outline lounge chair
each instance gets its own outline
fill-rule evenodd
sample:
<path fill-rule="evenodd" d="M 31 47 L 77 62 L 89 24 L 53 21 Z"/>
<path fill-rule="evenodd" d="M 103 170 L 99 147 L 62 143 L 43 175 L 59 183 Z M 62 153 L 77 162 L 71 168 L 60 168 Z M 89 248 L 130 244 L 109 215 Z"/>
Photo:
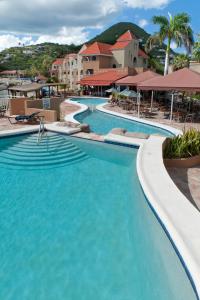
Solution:
<path fill-rule="evenodd" d="M 37 112 L 33 113 L 29 115 L 22 115 L 14 116 L 14 117 L 12 116 L 8 117 L 9 120 L 11 124 L 15 124 L 14 123 L 10 121 L 13 119 L 15 119 L 16 122 L 36 122 L 38 119 L 38 114 L 41 112 Z"/>

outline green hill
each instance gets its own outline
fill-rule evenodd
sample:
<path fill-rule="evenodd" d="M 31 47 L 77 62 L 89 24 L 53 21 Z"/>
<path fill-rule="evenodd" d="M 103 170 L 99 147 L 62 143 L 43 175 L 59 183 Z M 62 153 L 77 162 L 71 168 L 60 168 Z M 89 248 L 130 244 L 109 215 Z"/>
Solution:
<path fill-rule="evenodd" d="M 51 43 L 45 43 L 41 44 L 27 46 L 22 46 L 14 47 L 4 50 L 0 54 L 0 70 L 30 70 L 30 68 L 36 68 L 41 69 L 43 64 L 43 67 L 50 65 L 55 59 L 59 57 L 63 57 L 67 54 L 73 52 L 78 52 L 81 46 L 69 45 L 62 45 Z"/>
<path fill-rule="evenodd" d="M 89 41 L 89 43 L 96 41 L 113 44 L 115 43 L 118 37 L 128 30 L 130 30 L 137 38 L 141 40 L 141 42 L 146 42 L 147 38 L 148 40 L 149 35 L 147 32 L 135 24 L 128 22 L 121 22 L 112 26 L 106 30 Z"/>

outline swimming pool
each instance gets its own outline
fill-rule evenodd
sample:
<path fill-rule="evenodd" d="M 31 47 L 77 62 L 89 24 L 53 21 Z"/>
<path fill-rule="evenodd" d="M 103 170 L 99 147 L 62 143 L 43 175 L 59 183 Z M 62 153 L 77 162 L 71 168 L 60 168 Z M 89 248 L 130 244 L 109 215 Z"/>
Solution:
<path fill-rule="evenodd" d="M 89 98 L 85 97 L 74 97 L 69 99 L 72 101 L 75 101 L 79 103 L 84 104 L 88 106 L 92 105 L 93 106 L 94 106 L 105 103 L 108 101 L 104 98 L 97 98 L 87 97 Z"/>
<path fill-rule="evenodd" d="M 96 133 L 102 134 L 106 134 L 114 128 L 123 128 L 127 130 L 127 131 L 140 132 L 150 134 L 160 134 L 166 136 L 172 136 L 172 133 L 168 131 L 155 126 L 149 125 L 147 125 L 141 122 L 138 122 L 119 117 L 98 111 L 99 110 L 93 110 L 93 111 L 88 109 L 88 110 L 75 116 L 75 119 L 81 123 L 85 123 L 89 124 L 92 131 Z"/>
<path fill-rule="evenodd" d="M 192 300 L 196 299 L 194 292 L 176 253 L 165 233 L 148 205 L 139 183 L 136 171 L 136 161 L 137 149 L 82 140 L 48 132 L 39 145 L 36 134 L 0 139 L 0 188 L 1 192 L 0 211 L 0 299 L 9 300 L 39 299 L 62 300 L 66 299 L 81 300 L 107 299 L 122 300 Z"/>

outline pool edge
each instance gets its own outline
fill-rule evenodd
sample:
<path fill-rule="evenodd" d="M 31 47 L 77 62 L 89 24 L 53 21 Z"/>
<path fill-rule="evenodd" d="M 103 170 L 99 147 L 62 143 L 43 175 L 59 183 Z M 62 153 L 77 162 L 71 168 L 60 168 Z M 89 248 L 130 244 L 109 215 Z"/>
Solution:
<path fill-rule="evenodd" d="M 152 136 L 145 144 L 141 145 L 138 151 L 136 163 L 136 167 L 139 180 L 147 201 L 153 212 L 168 236 L 170 241 L 176 252 L 186 272 L 198 300 L 200 299 L 200 217 L 199 213 L 188 200 L 180 191 L 176 186 L 168 174 L 163 162 L 162 153 L 162 148 L 165 138 L 156 136 Z"/>

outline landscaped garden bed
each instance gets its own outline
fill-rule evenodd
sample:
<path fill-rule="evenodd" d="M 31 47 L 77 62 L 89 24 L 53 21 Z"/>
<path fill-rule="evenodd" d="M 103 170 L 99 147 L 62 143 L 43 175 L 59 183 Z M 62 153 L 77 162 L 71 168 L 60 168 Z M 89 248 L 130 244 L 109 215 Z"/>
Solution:
<path fill-rule="evenodd" d="M 177 167 L 188 168 L 193 167 L 197 165 L 200 165 L 200 131 L 198 131 L 194 129 L 190 129 L 181 135 L 172 138 L 168 138 L 165 143 L 164 148 L 163 154 L 164 158 L 164 162 L 166 167 Z"/>

